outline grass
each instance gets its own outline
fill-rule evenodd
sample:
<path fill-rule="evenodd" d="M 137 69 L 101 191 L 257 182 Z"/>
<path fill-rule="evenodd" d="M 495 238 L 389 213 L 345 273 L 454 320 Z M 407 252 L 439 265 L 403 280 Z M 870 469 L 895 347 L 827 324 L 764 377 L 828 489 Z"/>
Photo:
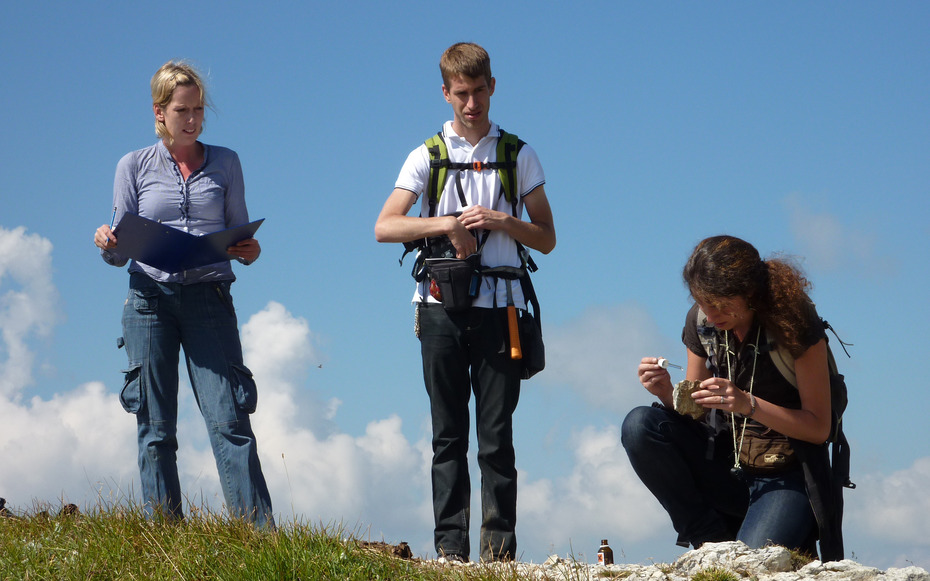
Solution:
<path fill-rule="evenodd" d="M 440 566 L 434 561 L 399 558 L 390 554 L 391 545 L 368 543 L 339 526 L 312 526 L 300 523 L 288 524 L 273 532 L 257 530 L 251 524 L 193 508 L 183 523 L 146 519 L 140 508 L 118 505 L 83 514 L 64 509 L 56 515 L 37 509 L 31 515 L 18 516 L 0 511 L 0 581 L 61 579 L 128 580 L 145 579 L 210 580 L 314 580 L 318 579 L 431 581 L 449 579 L 466 581 L 519 580 L 536 577 L 522 576 L 516 564 L 483 565 L 466 567 Z M 722 568 L 710 568 L 693 575 L 693 581 L 737 581 L 742 575 Z M 568 567 L 552 573 L 557 578 L 572 581 L 589 578 L 582 568 Z M 596 574 L 605 579 L 623 579 L 631 574 L 626 571 L 601 571 Z M 791 565 L 796 570 L 811 558 L 794 552 Z M 668 577 L 672 566 L 662 570 Z"/>
<path fill-rule="evenodd" d="M 793 571 L 796 571 L 815 560 L 815 557 L 804 552 L 791 549 L 789 552 L 791 556 L 791 566 Z"/>
<path fill-rule="evenodd" d="M 692 576 L 691 581 L 738 581 L 742 578 L 736 573 L 727 569 L 718 567 L 707 568 L 696 573 Z"/>
<path fill-rule="evenodd" d="M 597 577 L 601 579 L 624 579 L 632 575 L 632 571 L 612 571 L 608 570 L 597 573 Z"/>
<path fill-rule="evenodd" d="M 145 519 L 140 508 L 115 507 L 86 514 L 67 514 L 63 511 L 54 517 L 41 510 L 32 515 L 0 518 L 0 580 L 97 579 L 255 580 L 377 579 L 418 580 L 459 579 L 469 581 L 519 579 L 516 566 L 439 567 L 432 563 L 415 559 L 402 559 L 367 547 L 365 543 L 337 527 L 313 527 L 302 524 L 292 524 L 272 532 L 258 530 L 247 523 L 196 510 L 181 523 Z"/>

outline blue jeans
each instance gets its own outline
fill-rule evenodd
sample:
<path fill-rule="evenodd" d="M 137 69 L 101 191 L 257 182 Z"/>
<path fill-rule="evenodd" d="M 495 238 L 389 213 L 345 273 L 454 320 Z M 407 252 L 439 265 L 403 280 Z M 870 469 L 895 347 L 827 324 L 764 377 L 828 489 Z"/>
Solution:
<path fill-rule="evenodd" d="M 771 477 L 757 476 L 747 476 L 747 482 L 749 486 L 750 504 L 737 538 L 752 548 L 759 548 L 772 543 L 792 548 L 802 548 L 810 551 L 816 548 L 810 545 L 816 524 L 811 504 L 806 492 L 803 474 L 800 469 Z"/>
<path fill-rule="evenodd" d="M 741 479 L 730 473 L 733 463 L 732 435 L 729 431 L 718 435 L 708 458 L 708 432 L 704 425 L 671 410 L 653 407 L 637 407 L 628 414 L 622 425 L 622 443 L 637 474 L 668 513 L 679 536 L 679 544 L 697 547 L 706 542 L 741 540 L 754 549 L 772 542 L 792 548 L 805 548 L 814 530 L 813 513 L 805 491 L 803 475 L 797 470 L 770 477 L 744 475 Z"/>
<path fill-rule="evenodd" d="M 748 503 L 748 492 L 745 483 L 731 476 L 732 458 L 732 440 L 728 437 L 717 437 L 708 459 L 708 433 L 702 424 L 671 410 L 653 407 L 636 407 L 626 416 L 621 429 L 621 440 L 635 472 L 668 513 L 679 536 L 679 544 L 698 547 L 704 543 L 734 540 Z"/>
<path fill-rule="evenodd" d="M 177 438 L 179 349 L 183 347 L 193 393 L 206 423 L 229 515 L 247 519 L 264 528 L 274 528 L 270 497 L 257 454 L 257 446 L 249 418 L 257 403 L 256 386 L 251 373 L 243 364 L 236 317 L 228 282 L 185 284 L 157 282 L 142 273 L 132 273 L 122 321 L 124 342 L 129 362 L 120 399 L 123 407 L 137 418 L 140 474 L 147 515 L 158 512 L 170 518 L 183 518 L 182 500 L 176 460 Z"/>
<path fill-rule="evenodd" d="M 437 554 L 469 557 L 470 483 L 467 456 L 469 437 L 469 399 L 474 392 L 478 449 L 477 458 L 481 476 L 482 522 L 480 543 L 482 560 L 516 559 L 516 538 L 515 534 L 517 487 L 512 417 L 519 399 L 521 367 L 519 360 L 511 360 L 507 340 L 506 309 L 471 308 L 461 312 L 449 313 L 440 305 L 418 305 L 421 351 L 425 384 L 431 406 L 433 455 L 431 472 L 435 528 L 434 541 Z"/>

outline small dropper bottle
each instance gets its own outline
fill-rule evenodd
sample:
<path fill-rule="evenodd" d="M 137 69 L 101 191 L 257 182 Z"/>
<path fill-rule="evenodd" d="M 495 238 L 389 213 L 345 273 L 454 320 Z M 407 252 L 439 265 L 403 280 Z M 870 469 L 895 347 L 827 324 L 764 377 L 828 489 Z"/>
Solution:
<path fill-rule="evenodd" d="M 607 539 L 603 539 L 597 553 L 597 561 L 598 565 L 609 565 L 613 564 L 613 550 L 609 547 Z"/>

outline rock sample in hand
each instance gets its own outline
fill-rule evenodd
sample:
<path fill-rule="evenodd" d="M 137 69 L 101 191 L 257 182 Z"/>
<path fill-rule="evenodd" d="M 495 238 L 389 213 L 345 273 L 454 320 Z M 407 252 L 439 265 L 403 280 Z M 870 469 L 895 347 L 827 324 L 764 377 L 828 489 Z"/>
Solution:
<path fill-rule="evenodd" d="M 701 381 L 685 380 L 681 380 L 675 387 L 673 391 L 673 404 L 675 411 L 683 415 L 689 416 L 696 420 L 701 420 L 708 411 L 692 399 L 691 393 L 699 389 Z"/>

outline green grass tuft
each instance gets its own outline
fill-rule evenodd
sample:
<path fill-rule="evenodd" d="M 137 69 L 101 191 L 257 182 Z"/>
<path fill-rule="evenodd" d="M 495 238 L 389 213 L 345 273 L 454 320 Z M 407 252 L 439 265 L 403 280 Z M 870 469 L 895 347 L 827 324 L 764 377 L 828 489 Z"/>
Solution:
<path fill-rule="evenodd" d="M 201 510 L 194 510 L 181 522 L 145 519 L 140 508 L 112 507 L 85 514 L 67 514 L 63 511 L 54 517 L 44 510 L 25 516 L 0 516 L 0 580 L 90 579 L 261 580 L 425 580 L 458 579 L 469 581 L 520 579 L 515 565 L 458 567 L 439 566 L 433 561 L 399 558 L 377 548 L 380 543 L 367 543 L 337 526 L 313 526 L 297 523 L 281 527 L 275 531 L 262 531 L 243 521 L 226 518 Z"/>
<path fill-rule="evenodd" d="M 741 577 L 736 573 L 727 569 L 719 567 L 712 567 L 700 571 L 696 573 L 691 577 L 691 581 L 739 581 Z"/>

